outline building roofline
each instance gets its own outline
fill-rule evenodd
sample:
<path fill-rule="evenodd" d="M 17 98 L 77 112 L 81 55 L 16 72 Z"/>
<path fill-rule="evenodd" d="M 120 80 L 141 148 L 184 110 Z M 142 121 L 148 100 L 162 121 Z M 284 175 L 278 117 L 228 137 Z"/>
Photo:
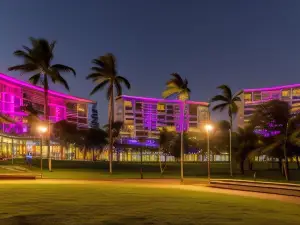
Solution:
<path fill-rule="evenodd" d="M 244 92 L 248 92 L 261 91 L 272 91 L 285 89 L 292 88 L 300 87 L 300 84 L 293 84 L 289 85 L 275 86 L 274 87 L 258 88 L 248 89 L 244 89 Z"/>
<path fill-rule="evenodd" d="M 121 99 L 119 98 L 128 99 L 132 99 L 146 101 L 158 102 L 175 103 L 180 103 L 183 101 L 179 100 L 174 100 L 158 98 L 144 97 L 136 96 L 122 95 L 115 98 L 117 99 Z M 187 100 L 186 103 L 189 104 L 195 104 L 200 105 L 207 106 L 210 104 L 207 102 L 202 102 Z"/>
<path fill-rule="evenodd" d="M 0 73 L 0 79 L 2 79 L 12 83 L 13 84 L 19 85 L 25 87 L 31 88 L 38 91 L 43 92 L 44 92 L 44 89 L 42 87 L 36 86 L 24 81 L 19 80 L 13 77 Z M 87 99 L 74 96 L 51 90 L 49 90 L 49 94 L 53 95 L 54 96 L 63 98 L 78 101 L 88 103 L 94 103 L 94 101 Z"/>

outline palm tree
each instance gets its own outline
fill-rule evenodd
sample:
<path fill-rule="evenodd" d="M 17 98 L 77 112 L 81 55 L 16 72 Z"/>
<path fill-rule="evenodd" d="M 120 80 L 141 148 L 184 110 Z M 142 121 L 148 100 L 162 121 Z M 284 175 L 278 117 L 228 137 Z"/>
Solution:
<path fill-rule="evenodd" d="M 239 127 L 237 132 L 235 134 L 235 139 L 234 143 L 237 150 L 237 158 L 239 162 L 240 166 L 240 170 L 243 175 L 244 173 L 244 163 L 247 158 L 248 158 L 250 163 L 250 157 L 251 153 L 257 151 L 257 150 L 260 146 L 259 139 L 258 135 L 255 133 L 253 127 L 249 126 L 248 126 L 244 128 Z"/>
<path fill-rule="evenodd" d="M 112 142 L 113 147 L 114 149 L 114 145 L 116 141 L 120 138 L 120 134 L 124 124 L 122 121 L 115 121 L 113 122 L 111 127 L 113 128 L 111 129 L 112 135 L 112 139 L 113 137 Z M 109 130 L 110 124 L 107 124 L 103 126 L 103 127 L 108 135 L 110 132 Z M 117 150 L 117 161 L 119 161 L 119 153 Z"/>
<path fill-rule="evenodd" d="M 87 76 L 87 79 L 91 79 L 96 85 L 90 94 L 90 96 L 101 90 L 107 86 L 107 98 L 109 101 L 109 159 L 109 172 L 112 173 L 113 150 L 113 137 L 112 126 L 114 119 L 114 87 L 118 96 L 122 95 L 122 84 L 124 84 L 129 90 L 131 86 L 128 80 L 124 77 L 119 75 L 117 70 L 117 66 L 116 59 L 114 55 L 110 53 L 105 55 L 93 60 L 92 62 L 95 66 L 91 68 L 92 73 Z"/>
<path fill-rule="evenodd" d="M 28 114 L 24 117 L 28 120 L 27 121 L 28 126 L 29 134 L 34 136 L 36 133 L 37 132 L 33 129 L 38 126 L 37 125 L 41 123 L 41 121 L 39 117 L 42 113 L 34 108 L 34 107 L 31 102 L 30 104 L 24 105 L 21 108 L 22 111 Z"/>
<path fill-rule="evenodd" d="M 47 141 L 48 143 L 48 161 L 49 171 L 52 171 L 51 165 L 50 142 L 50 128 L 49 113 L 48 96 L 49 84 L 50 82 L 62 84 L 69 91 L 69 87 L 67 81 L 62 77 L 61 73 L 70 72 L 76 75 L 75 70 L 68 66 L 60 64 L 51 64 L 53 60 L 54 56 L 54 49 L 57 41 L 50 42 L 45 39 L 35 39 L 37 38 L 29 38 L 31 44 L 31 48 L 24 45 L 22 50 L 18 50 L 14 52 L 15 56 L 20 58 L 23 60 L 23 64 L 18 65 L 14 66 L 8 68 L 9 71 L 20 71 L 23 75 L 23 73 L 27 73 L 31 74 L 29 80 L 32 84 L 37 85 L 41 85 L 44 89 L 44 118 L 48 125 Z"/>
<path fill-rule="evenodd" d="M 159 146 L 158 157 L 160 168 L 161 176 L 162 176 L 166 168 L 167 164 L 167 155 L 170 154 L 172 145 L 171 145 L 174 138 L 174 133 L 170 131 L 167 130 L 167 128 L 163 127 L 161 131 L 160 129 L 159 140 Z M 164 156 L 164 165 L 162 165 L 162 163 L 160 159 L 160 155 L 163 154 Z"/>
<path fill-rule="evenodd" d="M 263 141 L 264 145 L 261 149 L 260 154 L 267 155 L 279 158 L 279 162 L 280 166 L 283 170 L 286 180 L 289 180 L 289 168 L 288 157 L 295 156 L 298 151 L 299 146 L 299 134 L 300 114 L 296 114 L 296 115 L 291 112 L 291 107 L 288 102 L 283 101 L 279 100 L 272 100 L 261 104 L 257 106 L 255 111 L 251 118 L 250 124 L 255 127 L 255 128 L 260 135 Z M 284 158 L 284 166 L 282 166 L 282 161 Z"/>
<path fill-rule="evenodd" d="M 230 145 L 229 149 L 230 153 L 230 173 L 231 177 L 233 175 L 232 168 L 232 147 L 231 149 L 232 143 L 232 139 L 231 141 L 232 133 L 232 128 L 233 118 L 236 114 L 238 112 L 238 108 L 237 103 L 241 101 L 241 98 L 238 96 L 243 92 L 241 91 L 238 92 L 234 94 L 233 95 L 232 91 L 228 85 L 222 85 L 216 88 L 220 89 L 222 92 L 222 94 L 217 95 L 213 97 L 210 101 L 210 103 L 219 102 L 219 104 L 215 105 L 212 110 L 214 111 L 218 110 L 221 112 L 225 110 L 223 109 L 227 109 L 228 111 L 229 120 L 230 126 L 229 132 L 230 136 Z"/>
<path fill-rule="evenodd" d="M 184 151 L 183 141 L 184 125 L 184 121 L 185 115 L 184 110 L 185 112 L 185 101 L 189 99 L 191 91 L 188 87 L 188 80 L 186 79 L 182 79 L 182 77 L 177 73 L 173 73 L 171 74 L 172 78 L 166 83 L 166 88 L 163 92 L 162 94 L 163 98 L 167 98 L 172 96 L 176 96 L 178 99 L 182 100 L 181 109 L 181 129 L 180 127 L 181 135 L 181 161 L 180 159 L 181 165 L 181 183 L 183 183 L 183 171 Z"/>

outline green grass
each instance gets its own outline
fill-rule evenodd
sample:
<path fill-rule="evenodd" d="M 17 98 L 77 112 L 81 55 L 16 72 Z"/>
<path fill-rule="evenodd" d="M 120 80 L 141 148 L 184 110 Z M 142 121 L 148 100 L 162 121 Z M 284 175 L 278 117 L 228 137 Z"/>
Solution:
<path fill-rule="evenodd" d="M 53 172 L 48 172 L 47 167 L 47 160 L 43 161 L 44 168 L 43 172 L 45 178 L 70 179 L 96 179 L 119 178 L 140 178 L 140 173 L 141 167 L 140 163 L 116 162 L 113 165 L 113 175 L 109 175 L 108 170 L 108 162 L 73 161 L 60 161 L 52 160 Z M 270 163 L 260 162 L 254 164 L 254 171 L 246 171 L 245 175 L 240 175 L 237 169 L 234 178 L 239 179 L 245 179 L 254 180 L 253 176 L 256 171 L 256 179 L 263 181 L 274 181 L 285 182 L 285 178 L 281 174 L 279 170 L 275 168 L 276 164 L 272 165 L 274 169 L 271 169 Z M 162 177 L 161 176 L 158 163 L 143 163 L 143 174 L 144 178 L 179 178 L 180 174 L 180 167 L 179 163 L 168 163 L 165 171 Z M 184 174 L 186 178 L 207 178 L 207 163 L 184 163 Z M 211 173 L 213 178 L 231 178 L 229 175 L 229 163 L 219 163 L 213 162 L 211 165 Z M 291 182 L 300 182 L 300 170 L 295 170 L 295 163 L 290 165 Z M 40 174 L 40 160 L 34 160 L 33 163 L 34 167 L 32 169 L 32 173 Z M 13 165 L 18 165 L 25 166 L 23 159 L 16 159 Z M 0 165 L 11 165 L 11 161 L 2 161 Z M 0 174 L 6 172 L 0 166 Z M 6 170 L 8 172 L 12 172 L 7 170 Z"/>
<path fill-rule="evenodd" d="M 271 200 L 264 200 L 211 193 L 186 191 L 173 189 L 164 189 L 136 187 L 132 184 L 122 184 L 118 183 L 102 184 L 91 183 L 85 184 L 10 184 L 0 185 L 0 197 L 1 201 L 0 216 L 0 224 L 11 225 L 17 224 L 30 225 L 46 225 L 54 224 L 58 225 L 69 224 L 75 225 L 90 224 L 131 224 L 211 224 L 216 225 L 221 224 L 256 225 L 268 223 L 269 224 L 300 224 L 299 209 L 299 205 Z"/>

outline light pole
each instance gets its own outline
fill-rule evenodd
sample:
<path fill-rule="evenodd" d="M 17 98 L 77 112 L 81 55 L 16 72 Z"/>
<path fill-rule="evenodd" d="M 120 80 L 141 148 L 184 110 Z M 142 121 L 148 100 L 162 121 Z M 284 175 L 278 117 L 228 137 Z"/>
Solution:
<path fill-rule="evenodd" d="M 41 175 L 41 179 L 43 176 L 43 157 L 42 153 L 43 141 L 43 136 L 47 131 L 47 127 L 45 126 L 40 126 L 39 125 L 38 130 L 41 136 L 40 147 L 41 148 L 40 151 L 40 165 Z"/>
<path fill-rule="evenodd" d="M 205 128 L 207 135 L 207 152 L 208 158 L 207 156 L 208 164 L 208 183 L 210 183 L 210 150 L 209 139 L 209 135 L 212 130 L 213 130 L 213 126 L 209 124 L 207 124 L 206 123 Z"/>

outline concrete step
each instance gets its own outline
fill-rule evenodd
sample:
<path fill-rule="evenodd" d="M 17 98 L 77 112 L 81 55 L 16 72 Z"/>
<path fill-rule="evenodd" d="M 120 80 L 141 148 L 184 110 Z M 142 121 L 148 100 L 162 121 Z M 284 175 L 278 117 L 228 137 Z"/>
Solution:
<path fill-rule="evenodd" d="M 211 183 L 208 185 L 211 187 L 229 189 L 247 191 L 259 192 L 264 193 L 276 194 L 300 197 L 300 185 L 294 184 L 277 183 L 271 182 L 260 182 L 236 180 L 211 180 Z"/>
<path fill-rule="evenodd" d="M 22 180 L 27 179 L 25 180 L 32 179 L 36 179 L 36 176 L 35 175 L 31 175 L 15 174 L 0 174 L 0 180 Z"/>

